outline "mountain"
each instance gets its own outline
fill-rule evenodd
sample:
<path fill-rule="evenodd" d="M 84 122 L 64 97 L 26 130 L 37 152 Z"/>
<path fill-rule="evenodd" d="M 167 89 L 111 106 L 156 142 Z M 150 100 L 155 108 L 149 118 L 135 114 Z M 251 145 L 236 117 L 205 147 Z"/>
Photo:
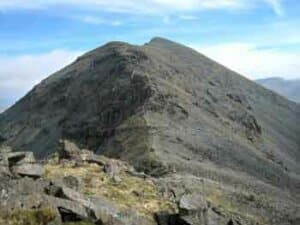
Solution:
<path fill-rule="evenodd" d="M 300 102 L 300 79 L 288 80 L 286 80 L 282 78 L 274 77 L 269 78 L 256 80 L 256 82 L 271 90 L 272 90 L 293 101 L 298 102 Z"/>
<path fill-rule="evenodd" d="M 205 194 L 211 203 L 222 209 L 224 215 L 238 217 L 241 224 L 295 224 L 299 221 L 300 143 L 300 106 L 251 81 L 189 48 L 174 42 L 161 38 L 155 38 L 141 47 L 121 42 L 111 42 L 78 58 L 75 62 L 45 79 L 14 105 L 0 115 L 0 135 L 5 143 L 19 150 L 32 150 L 38 158 L 43 158 L 56 151 L 58 139 L 69 139 L 81 148 L 92 149 L 95 153 L 127 161 L 137 169 L 157 178 L 160 184 L 176 196 L 189 192 L 200 192 Z"/>

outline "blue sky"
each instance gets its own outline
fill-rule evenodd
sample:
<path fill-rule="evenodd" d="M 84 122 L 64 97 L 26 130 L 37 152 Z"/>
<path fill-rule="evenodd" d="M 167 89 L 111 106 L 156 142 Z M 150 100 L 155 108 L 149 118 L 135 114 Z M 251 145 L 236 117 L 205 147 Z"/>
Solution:
<path fill-rule="evenodd" d="M 151 0 L 84 0 L 0 0 L 0 111 L 22 96 L 43 78 L 74 60 L 79 55 L 112 40 L 120 40 L 136 44 L 142 44 L 149 41 L 153 36 L 162 36 L 190 46 L 225 65 L 251 79 L 275 76 L 279 76 L 289 79 L 300 78 L 300 0 Z"/>

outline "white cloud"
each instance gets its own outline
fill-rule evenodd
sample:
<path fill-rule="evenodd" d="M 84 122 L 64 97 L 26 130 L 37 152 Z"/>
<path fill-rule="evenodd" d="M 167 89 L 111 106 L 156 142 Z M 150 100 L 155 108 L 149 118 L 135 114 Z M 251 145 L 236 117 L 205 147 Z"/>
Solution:
<path fill-rule="evenodd" d="M 122 24 L 122 22 L 118 20 L 109 20 L 99 17 L 95 16 L 91 16 L 88 15 L 84 16 L 77 17 L 77 19 L 83 22 L 96 25 L 106 25 L 117 26 L 121 26 Z"/>
<path fill-rule="evenodd" d="M 277 15 L 281 16 L 284 15 L 284 12 L 282 4 L 282 0 L 265 0 L 267 4 L 269 4 Z"/>
<path fill-rule="evenodd" d="M 74 51 L 60 50 L 55 50 L 48 53 L 32 55 L 27 55 L 12 57 L 0 56 L 0 99 L 5 100 L 14 100 L 21 97 L 32 88 L 32 87 L 50 74 L 65 66 L 74 60 L 78 56 L 83 52 Z M 4 102 L 0 102 L 0 106 L 2 108 L 1 104 Z"/>
<path fill-rule="evenodd" d="M 41 9 L 53 6 L 65 5 L 74 7 L 85 8 L 89 8 L 96 10 L 120 12 L 135 13 L 147 14 L 152 13 L 171 13 L 178 12 L 195 11 L 205 9 L 231 9 L 252 8 L 253 5 L 265 2 L 270 5 L 277 14 L 283 14 L 281 0 L 183 0 L 125 0 L 127 1 L 113 0 L 108 1 L 106 0 L 53 0 L 0 0 L 0 9 L 4 10 L 20 8 L 21 9 Z"/>
<path fill-rule="evenodd" d="M 300 52 L 291 52 L 278 49 L 262 49 L 253 44 L 245 43 L 226 43 L 228 44 L 223 44 L 211 46 L 199 46 L 195 45 L 191 46 L 200 52 L 233 70 L 238 72 L 251 79 L 270 77 L 276 76 L 277 77 L 282 77 L 287 79 L 300 78 L 300 64 L 299 60 L 300 56 Z"/>

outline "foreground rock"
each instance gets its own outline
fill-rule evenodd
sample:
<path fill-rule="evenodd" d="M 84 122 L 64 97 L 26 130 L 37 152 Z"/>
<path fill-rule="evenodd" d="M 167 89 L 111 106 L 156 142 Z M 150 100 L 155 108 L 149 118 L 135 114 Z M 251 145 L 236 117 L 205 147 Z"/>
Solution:
<path fill-rule="evenodd" d="M 155 210 L 164 210 L 169 209 L 172 213 L 172 203 L 160 196 L 151 182 L 144 179 L 129 175 L 126 171 L 130 170 L 134 172 L 132 167 L 127 167 L 125 163 L 117 160 L 100 157 L 103 163 L 99 163 L 98 157 L 91 152 L 82 151 L 68 156 L 68 160 L 64 154 L 57 162 L 51 156 L 48 161 L 43 165 L 38 163 L 31 157 L 31 153 L 17 153 L 13 155 L 9 152 L 1 153 L 2 158 L 11 159 L 7 161 L 14 163 L 4 165 L 12 175 L 5 178 L 3 174 L 0 177 L 1 181 L 0 186 L 0 224 L 9 222 L 7 220 L 16 221 L 11 225 L 24 224 L 29 223 L 33 225 L 43 224 L 52 225 L 57 225 L 66 222 L 108 225 L 156 225 L 154 218 Z M 141 193 L 138 197 L 133 191 Z M 122 177 L 116 182 L 116 176 Z M 89 160 L 85 159 L 87 153 L 89 156 Z"/>
<path fill-rule="evenodd" d="M 5 146 L 1 146 L 0 149 L 0 174 L 4 175 L 15 176 L 26 176 L 34 178 L 38 178 L 42 176 L 43 174 L 43 167 L 41 164 L 37 163 L 35 158 L 32 152 L 12 152 L 10 147 Z"/>
<path fill-rule="evenodd" d="M 12 170 L 14 174 L 17 174 L 21 176 L 26 176 L 30 177 L 37 178 L 41 177 L 43 174 L 43 166 L 39 164 L 34 164 L 26 163 L 24 164 L 18 165 L 13 167 Z"/>

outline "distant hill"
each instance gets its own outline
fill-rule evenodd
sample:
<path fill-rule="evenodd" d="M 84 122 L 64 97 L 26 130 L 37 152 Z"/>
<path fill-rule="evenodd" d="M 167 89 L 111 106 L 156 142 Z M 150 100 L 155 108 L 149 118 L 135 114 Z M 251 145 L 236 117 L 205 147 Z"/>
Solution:
<path fill-rule="evenodd" d="M 300 102 L 300 79 L 288 80 L 283 79 L 283 78 L 276 77 L 273 77 L 269 78 L 256 80 L 256 82 L 262 85 L 267 88 L 272 90 L 286 97 L 291 100 L 298 102 Z"/>

